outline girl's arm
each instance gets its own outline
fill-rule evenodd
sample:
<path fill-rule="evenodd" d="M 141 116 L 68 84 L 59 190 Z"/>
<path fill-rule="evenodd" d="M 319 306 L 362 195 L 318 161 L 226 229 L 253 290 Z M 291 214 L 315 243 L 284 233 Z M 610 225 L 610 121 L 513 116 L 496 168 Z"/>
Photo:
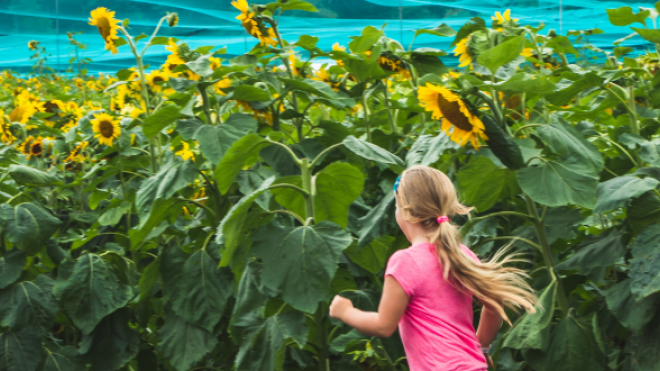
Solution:
<path fill-rule="evenodd" d="M 354 307 L 351 301 L 338 295 L 335 296 L 330 306 L 330 316 L 340 320 L 364 334 L 369 336 L 388 337 L 392 335 L 396 330 L 399 322 L 408 304 L 409 299 L 402 287 L 392 276 L 386 276 L 383 290 L 383 294 L 379 305 L 378 312 L 365 312 Z"/>
<path fill-rule="evenodd" d="M 478 340 L 482 347 L 488 347 L 491 343 L 495 337 L 501 326 L 503 321 L 501 316 L 495 311 L 490 309 L 485 305 L 482 307 L 482 311 L 479 324 L 477 331 L 477 336 Z"/>

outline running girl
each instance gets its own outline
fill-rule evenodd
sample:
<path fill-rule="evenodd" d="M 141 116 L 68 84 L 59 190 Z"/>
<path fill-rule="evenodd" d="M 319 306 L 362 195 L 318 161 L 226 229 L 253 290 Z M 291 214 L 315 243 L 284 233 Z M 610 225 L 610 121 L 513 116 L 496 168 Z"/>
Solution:
<path fill-rule="evenodd" d="M 397 223 L 411 244 L 409 248 L 398 251 L 391 256 L 387 264 L 382 298 L 377 312 L 365 312 L 355 308 L 350 300 L 336 295 L 330 306 L 330 316 L 340 320 L 369 336 L 390 337 L 398 327 L 411 371 L 484 371 L 492 361 L 488 355 L 488 350 L 504 319 L 510 324 L 503 307 L 522 308 L 533 314 L 538 301 L 525 279 L 527 275 L 520 269 L 503 265 L 516 260 L 511 255 L 502 259 L 503 250 L 486 262 L 481 262 L 473 252 L 461 244 L 457 228 L 450 223 L 449 218 L 456 213 L 467 215 L 471 209 L 460 204 L 453 184 L 444 173 L 426 166 L 413 166 L 403 172 L 394 185 Z M 472 294 L 483 304 L 479 327 L 475 334 L 473 323 Z"/>

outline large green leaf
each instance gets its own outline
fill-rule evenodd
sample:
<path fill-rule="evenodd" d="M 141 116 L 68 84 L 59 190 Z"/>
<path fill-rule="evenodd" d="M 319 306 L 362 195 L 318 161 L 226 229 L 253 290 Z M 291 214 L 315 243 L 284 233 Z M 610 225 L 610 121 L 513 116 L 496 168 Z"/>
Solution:
<path fill-rule="evenodd" d="M 139 332 L 129 326 L 129 312 L 128 308 L 122 308 L 105 317 L 91 333 L 83 336 L 80 345 L 80 352 L 83 356 L 85 360 L 93 365 L 95 371 L 116 371 L 135 357 L 139 350 L 140 340 Z"/>
<path fill-rule="evenodd" d="M 543 141 L 547 145 L 557 154 L 562 157 L 574 154 L 579 157 L 581 161 L 590 164 L 598 171 L 602 170 L 604 165 L 602 157 L 597 147 L 589 142 L 573 127 L 563 122 L 559 122 L 548 125 L 543 125 L 537 129 L 537 134 Z"/>
<path fill-rule="evenodd" d="M 499 167 L 495 164 L 486 156 L 475 156 L 466 165 L 461 168 L 457 176 L 458 182 L 457 186 L 462 202 L 467 205 L 473 206 L 480 212 L 484 212 L 494 206 L 503 196 L 507 196 L 510 192 L 512 182 L 515 182 L 515 173 L 508 169 Z"/>
<path fill-rule="evenodd" d="M 202 328 L 188 323 L 180 317 L 175 314 L 171 309 L 166 308 L 165 314 L 166 314 L 164 325 L 156 331 L 160 340 L 157 347 L 162 354 L 177 371 L 187 371 L 191 369 L 193 365 L 200 360 L 216 346 L 218 342 L 217 337 L 210 332 Z"/>
<path fill-rule="evenodd" d="M 263 193 L 265 193 L 276 178 L 273 176 L 267 179 L 256 189 L 252 192 L 242 197 L 229 211 L 225 216 L 219 225 L 216 239 L 219 243 L 223 238 L 224 242 L 224 247 L 222 250 L 222 256 L 219 266 L 228 266 L 238 246 L 245 222 L 247 218 L 247 214 L 254 201 Z"/>
<path fill-rule="evenodd" d="M 459 145 L 449 139 L 451 138 L 446 135 L 430 136 L 432 135 L 422 135 L 417 138 L 406 155 L 405 161 L 408 167 L 419 164 L 427 166 L 431 165 L 437 162 L 442 154 L 449 149 L 458 149 Z"/>
<path fill-rule="evenodd" d="M 198 141 L 200 150 L 205 157 L 215 164 L 219 163 L 222 158 L 235 142 L 250 132 L 256 131 L 257 127 L 257 121 L 250 116 L 243 114 L 237 113 L 231 115 L 224 123 L 217 125 L 208 125 L 196 118 L 184 120 L 179 120 L 177 127 L 183 138 L 187 140 L 192 139 Z"/>
<path fill-rule="evenodd" d="M 519 73 L 508 80 L 498 85 L 494 86 L 496 90 L 509 93 L 548 94 L 552 92 L 556 89 L 556 85 L 549 81 L 548 78 L 543 75 L 539 76 L 535 74 Z"/>
<path fill-rule="evenodd" d="M 554 327 L 549 346 L 545 352 L 545 370 L 562 371 L 598 371 L 607 369 L 606 361 L 606 357 L 599 348 L 596 341 L 594 332 L 590 325 L 581 320 L 569 315 Z"/>
<path fill-rule="evenodd" d="M 660 368 L 660 336 L 657 335 L 660 333 L 660 312 L 656 311 L 654 318 L 645 326 L 640 334 L 635 334 L 630 337 L 629 345 L 632 352 L 631 358 L 632 367 L 629 369 L 643 371 L 658 371 Z"/>
<path fill-rule="evenodd" d="M 525 40 L 525 34 L 511 38 L 501 44 L 487 50 L 480 54 L 477 59 L 477 62 L 488 69 L 494 74 L 502 66 L 514 60 L 521 54 Z"/>
<path fill-rule="evenodd" d="M 627 175 L 618 177 L 599 184 L 597 191 L 597 201 L 594 209 L 594 213 L 602 213 L 616 209 L 616 208 L 625 206 L 631 199 L 636 198 L 649 191 L 656 188 L 660 183 L 658 180 L 649 177 L 641 179 L 633 175 Z"/>
<path fill-rule="evenodd" d="M 350 164 L 342 163 L 332 163 L 319 172 L 315 176 L 315 181 L 316 193 L 314 197 L 314 216 L 316 221 L 329 220 L 345 228 L 347 224 L 348 218 L 349 208 L 352 202 L 360 196 L 364 185 L 364 175 L 360 170 Z"/>
<path fill-rule="evenodd" d="M 632 247 L 632 252 L 633 258 L 630 262 L 630 266 L 631 290 L 638 301 L 653 294 L 660 291 L 660 247 L 660 224 L 655 224 L 643 231 L 636 239 Z"/>
<path fill-rule="evenodd" d="M 401 159 L 395 155 L 380 147 L 362 140 L 358 139 L 351 135 L 349 135 L 343 140 L 344 146 L 359 156 L 369 160 L 371 160 L 389 165 L 397 172 L 402 172 L 405 165 Z"/>
<path fill-rule="evenodd" d="M 539 301 L 542 307 L 537 309 L 537 313 L 527 313 L 523 315 L 506 336 L 503 346 L 516 349 L 536 349 L 543 350 L 547 348 L 548 344 L 548 332 L 544 331 L 550 324 L 552 320 L 557 289 L 557 281 L 554 281 L 542 291 L 539 297 Z"/>
<path fill-rule="evenodd" d="M 359 249 L 357 244 L 353 243 L 346 249 L 346 253 L 353 262 L 366 270 L 374 274 L 378 273 L 381 269 L 385 268 L 390 248 L 396 238 L 389 236 L 381 236 L 370 243 L 361 249 Z"/>
<path fill-rule="evenodd" d="M 162 166 L 157 174 L 143 181 L 136 195 L 136 207 L 140 216 L 145 217 L 148 213 L 154 201 L 158 199 L 167 199 L 173 196 L 179 190 L 194 182 L 197 174 L 194 164 L 190 161 L 183 161 L 179 159 L 172 159 Z"/>
<path fill-rule="evenodd" d="M 233 310 L 232 317 L 232 322 L 242 315 L 246 313 L 254 311 L 261 307 L 273 293 L 268 287 L 263 284 L 259 277 L 262 269 L 262 264 L 257 262 L 249 262 L 242 274 L 240 281 L 236 298 L 236 303 Z"/>
<path fill-rule="evenodd" d="M 264 145 L 268 144 L 267 140 L 255 134 L 248 134 L 234 143 L 219 163 L 214 173 L 214 178 L 216 179 L 218 188 L 222 194 L 225 194 L 233 183 L 240 171 L 245 165 Z"/>
<path fill-rule="evenodd" d="M 10 329 L 0 335 L 0 369 L 3 371 L 35 371 L 40 363 L 43 356 L 42 347 L 41 332 L 31 326 L 20 330 Z"/>
<path fill-rule="evenodd" d="M 306 342 L 308 329 L 305 323 L 305 317 L 303 313 L 296 311 L 289 311 L 264 319 L 252 313 L 248 313 L 241 317 L 235 322 L 235 326 L 243 327 L 243 340 L 235 361 L 236 371 L 270 371 L 281 370 L 284 360 L 285 340 L 291 338 L 302 348 Z"/>
<path fill-rule="evenodd" d="M 437 36 L 451 37 L 456 35 L 456 31 L 452 28 L 444 23 L 441 24 L 441 25 L 431 29 L 419 29 L 415 32 L 414 37 L 416 37 L 421 34 L 429 34 Z"/>
<path fill-rule="evenodd" d="M 628 7 L 621 7 L 614 9 L 606 9 L 609 19 L 612 24 L 616 26 L 627 26 L 634 23 L 639 23 L 645 26 L 645 20 L 650 14 L 649 10 L 644 10 L 637 13 L 633 12 L 632 8 Z"/>
<path fill-rule="evenodd" d="M 600 235 L 596 236 L 589 236 L 575 248 L 578 250 L 566 260 L 559 264 L 557 268 L 563 270 L 568 270 L 577 269 L 583 272 L 599 267 L 605 267 L 610 266 L 617 262 L 625 253 L 626 249 L 621 232 L 612 230 L 608 232 L 604 232 Z"/>
<path fill-rule="evenodd" d="M 0 220 L 4 225 L 5 235 L 8 241 L 14 244 L 27 255 L 33 255 L 39 252 L 43 248 L 50 237 L 58 228 L 62 222 L 40 207 L 32 203 L 23 203 L 13 207 L 7 204 L 0 205 Z"/>
<path fill-rule="evenodd" d="M 327 221 L 323 221 L 313 226 L 303 226 L 295 228 L 285 227 L 275 223 L 271 223 L 259 229 L 253 237 L 252 252 L 263 261 L 262 282 L 271 289 L 281 292 L 283 299 L 296 309 L 311 313 L 315 311 L 319 301 L 326 300 L 330 294 L 329 284 L 335 274 L 341 253 L 351 244 L 351 236 L 335 224 Z"/>
<path fill-rule="evenodd" d="M 42 371 L 84 371 L 86 368 L 78 352 L 75 347 L 68 345 L 63 347 L 55 346 L 43 348 L 47 350 Z"/>
<path fill-rule="evenodd" d="M 656 223 L 660 222 L 660 195 L 654 191 L 650 191 L 633 200 L 627 210 L 627 219 L 628 223 L 635 234 L 639 234 L 647 227 Z"/>
<path fill-rule="evenodd" d="M 270 191 L 274 196 L 276 201 L 285 208 L 293 212 L 302 217 L 304 217 L 305 213 L 304 197 L 300 192 L 294 189 L 284 187 L 282 188 L 275 188 Z M 278 178 L 272 185 L 289 184 L 301 188 L 302 186 L 302 179 L 300 175 L 294 175 Z"/>
<path fill-rule="evenodd" d="M 270 100 L 270 96 L 268 92 L 257 87 L 250 85 L 240 85 L 234 89 L 233 94 L 233 98 L 236 99 L 249 102 L 252 101 L 266 101 Z"/>
<path fill-rule="evenodd" d="M 655 294 L 640 301 L 636 301 L 631 292 L 631 285 L 632 281 L 629 278 L 613 286 L 607 290 L 606 297 L 607 306 L 614 315 L 623 325 L 634 333 L 638 334 L 657 312 L 657 307 L 660 303 L 660 295 Z"/>
<path fill-rule="evenodd" d="M 34 281 L 22 281 L 4 290 L 0 291 L 0 323 L 4 326 L 10 327 L 14 329 L 19 329 L 32 326 L 39 326 L 49 331 L 58 309 L 57 304 L 52 294 L 53 280 L 41 273 Z"/>
<path fill-rule="evenodd" d="M 12 249 L 4 254 L 0 259 L 0 290 L 5 288 L 17 280 L 20 276 L 26 264 L 27 258 L 19 249 Z"/>
<path fill-rule="evenodd" d="M 506 134 L 495 122 L 489 115 L 483 115 L 481 119 L 485 128 L 485 135 L 489 138 L 487 142 L 489 148 L 500 161 L 511 170 L 517 170 L 525 166 L 525 164 L 520 147 L 514 142 L 510 135 Z"/>
<path fill-rule="evenodd" d="M 372 26 L 367 26 L 361 31 L 361 36 L 351 37 L 352 41 L 348 44 L 350 49 L 353 53 L 362 53 L 370 49 L 382 35 L 384 33 Z"/>
<path fill-rule="evenodd" d="M 110 263 L 105 261 L 99 256 L 95 254 L 86 254 L 81 256 L 74 262 L 68 261 L 60 266 L 60 270 L 54 288 L 54 294 L 67 311 L 74 324 L 85 333 L 90 333 L 103 318 L 118 309 L 125 306 L 134 294 L 131 287 L 122 282 L 117 271 Z"/>
<path fill-rule="evenodd" d="M 385 233 L 384 223 L 385 219 L 395 202 L 395 197 L 394 192 L 388 192 L 374 208 L 373 208 L 363 217 L 358 220 L 361 226 L 359 231 L 358 248 L 361 248 L 372 241 L 375 238 L 379 237 Z"/>
<path fill-rule="evenodd" d="M 540 164 L 535 164 L 519 170 L 517 174 L 517 180 L 524 193 L 528 194 L 534 201 L 547 206 L 561 206 L 573 204 L 589 208 L 594 206 L 596 199 L 596 191 L 598 184 L 598 174 L 591 165 L 582 162 L 579 156 L 572 154 L 559 160 L 548 160 Z"/>
<path fill-rule="evenodd" d="M 174 105 L 167 105 L 162 107 L 145 119 L 142 125 L 143 133 L 149 138 L 153 137 L 160 133 L 165 128 L 176 121 L 176 120 L 182 116 L 178 107 Z"/>
<path fill-rule="evenodd" d="M 191 255 L 183 266 L 183 272 L 182 276 L 176 285 L 176 290 L 171 296 L 172 308 L 176 314 L 191 324 L 212 331 L 221 318 L 228 299 L 232 293 L 232 283 L 225 274 L 217 268 L 218 262 L 212 258 L 208 252 L 202 249 Z"/>
<path fill-rule="evenodd" d="M 142 273 L 138 284 L 138 288 L 140 301 L 145 300 L 158 280 L 160 271 L 161 256 L 153 261 L 146 267 Z"/>
<path fill-rule="evenodd" d="M 549 94 L 546 97 L 550 103 L 560 106 L 568 104 L 578 94 L 589 88 L 599 86 L 603 83 L 604 79 L 595 72 L 590 72 L 583 75 L 572 84 L 565 88 Z"/>
<path fill-rule="evenodd" d="M 26 165 L 17 165 L 13 164 L 9 166 L 9 174 L 16 182 L 27 185 L 34 186 L 42 186 L 55 184 L 61 181 L 55 176 Z"/>
<path fill-rule="evenodd" d="M 658 29 L 651 29 L 639 28 L 631 27 L 634 31 L 638 33 L 642 38 L 650 42 L 655 44 L 659 44 L 660 42 L 660 30 Z"/>

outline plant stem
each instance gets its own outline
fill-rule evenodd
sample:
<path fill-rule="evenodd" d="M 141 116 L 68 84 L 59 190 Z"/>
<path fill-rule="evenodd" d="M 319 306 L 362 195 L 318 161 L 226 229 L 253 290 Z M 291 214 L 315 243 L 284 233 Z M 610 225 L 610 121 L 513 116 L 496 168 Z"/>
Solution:
<path fill-rule="evenodd" d="M 533 200 L 525 193 L 524 196 L 527 206 L 528 212 L 533 218 L 532 222 L 536 231 L 542 250 L 545 263 L 553 279 L 558 282 L 557 298 L 559 306 L 561 309 L 564 316 L 568 315 L 568 304 L 561 280 L 560 280 L 554 263 L 551 249 L 547 241 L 547 238 L 544 226 L 539 217 Z"/>
<path fill-rule="evenodd" d="M 318 306 L 317 310 L 314 315 L 314 321 L 317 328 L 317 340 L 320 347 L 318 356 L 319 360 L 319 371 L 330 371 L 329 357 L 328 344 L 326 334 L 325 324 L 324 307 L 323 302 L 320 302 Z"/>
<path fill-rule="evenodd" d="M 391 110 L 390 103 L 389 105 L 388 89 L 386 81 L 387 80 L 383 80 L 383 91 L 384 97 L 383 102 L 386 108 L 388 115 L 390 126 L 391 131 L 393 134 L 396 133 L 396 127 Z"/>
<path fill-rule="evenodd" d="M 202 98 L 203 108 L 205 114 L 207 119 L 207 124 L 212 124 L 210 111 L 207 92 L 205 87 L 200 87 L 202 86 L 198 85 L 198 89 Z"/>
<path fill-rule="evenodd" d="M 300 164 L 301 170 L 302 184 L 302 188 L 309 196 L 304 198 L 305 202 L 305 219 L 313 218 L 313 198 L 314 194 L 312 186 L 312 180 L 311 167 L 308 158 L 303 158 Z"/>
<path fill-rule="evenodd" d="M 371 133 L 369 123 L 369 112 L 367 102 L 366 94 L 362 94 L 362 100 L 364 112 L 364 118 L 366 129 L 367 138 L 367 142 L 371 142 Z"/>

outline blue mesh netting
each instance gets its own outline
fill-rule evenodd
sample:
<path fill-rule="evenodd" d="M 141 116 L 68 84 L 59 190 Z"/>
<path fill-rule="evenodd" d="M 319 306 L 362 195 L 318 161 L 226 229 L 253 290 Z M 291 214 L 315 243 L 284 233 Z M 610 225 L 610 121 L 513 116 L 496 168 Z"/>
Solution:
<path fill-rule="evenodd" d="M 33 63 L 29 58 L 32 53 L 26 45 L 29 40 L 38 40 L 50 54 L 47 65 L 60 71 L 67 68 L 72 46 L 68 44 L 67 31 L 84 31 L 76 39 L 89 46 L 83 55 L 92 59 L 94 63 L 87 67 L 92 71 L 112 72 L 133 65 L 134 61 L 127 46 L 119 47 L 119 54 L 114 55 L 104 50 L 103 42 L 95 27 L 87 24 L 90 11 L 102 5 L 116 12 L 117 19 L 130 18 L 131 35 L 151 34 L 159 18 L 168 12 L 177 11 L 180 17 L 180 24 L 174 28 L 163 28 L 159 35 L 172 36 L 185 40 L 193 47 L 208 45 L 226 46 L 230 55 L 239 55 L 249 50 L 256 40 L 246 34 L 235 17 L 238 13 L 231 5 L 229 0 L 214 1 L 206 0 L 115 0 L 111 1 L 43 0 L 1 0 L 0 7 L 2 18 L 0 25 L 0 69 L 9 68 L 23 72 L 29 72 Z M 386 34 L 408 46 L 416 29 L 434 27 L 444 22 L 457 29 L 469 18 L 479 16 L 488 21 L 495 12 L 510 8 L 512 16 L 523 24 L 538 25 L 539 21 L 545 23 L 546 30 L 554 29 L 558 32 L 576 29 L 599 28 L 606 34 L 590 36 L 589 42 L 604 49 L 611 49 L 613 41 L 632 33 L 628 27 L 615 27 L 609 23 L 605 9 L 630 5 L 636 12 L 638 6 L 653 7 L 651 2 L 583 0 L 578 2 L 555 0 L 467 0 L 448 1 L 427 0 L 310 0 L 320 11 L 314 14 L 300 11 L 290 12 L 281 19 L 281 31 L 284 38 L 294 42 L 302 33 L 320 37 L 319 47 L 329 51 L 333 43 L 348 44 L 350 35 L 359 35 L 363 27 L 370 25 L 379 27 L 387 22 Z M 432 47 L 448 50 L 452 39 L 423 35 L 415 39 L 415 47 Z M 163 46 L 155 46 L 149 50 L 145 62 L 160 65 L 168 52 Z M 640 52 L 651 46 L 637 35 L 623 43 Z M 452 56 L 444 57 L 445 63 L 452 65 L 456 62 Z"/>

